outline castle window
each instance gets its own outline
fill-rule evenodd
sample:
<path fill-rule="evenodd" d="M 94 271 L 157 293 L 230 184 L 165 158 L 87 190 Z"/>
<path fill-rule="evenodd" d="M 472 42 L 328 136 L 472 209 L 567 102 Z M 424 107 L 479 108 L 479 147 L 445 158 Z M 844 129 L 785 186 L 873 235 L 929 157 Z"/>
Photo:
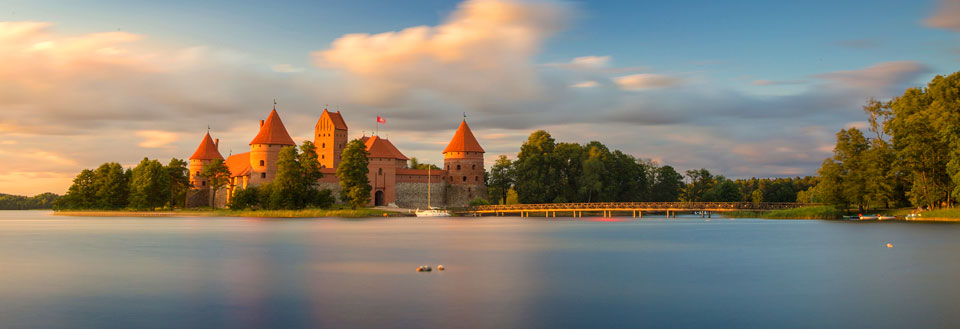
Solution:
<path fill-rule="evenodd" d="M 382 169 L 383 168 L 378 168 L 378 175 L 382 175 L 383 174 Z"/>
<path fill-rule="evenodd" d="M 202 186 L 206 186 L 206 181 L 202 181 L 201 184 Z"/>
<path fill-rule="evenodd" d="M 259 164 L 261 167 L 265 165 L 265 164 L 264 160 L 260 160 L 259 163 Z"/>
<path fill-rule="evenodd" d="M 325 159 L 325 155 L 321 155 L 321 159 Z"/>
<path fill-rule="evenodd" d="M 457 170 L 461 170 L 461 166 L 459 163 L 457 166 Z"/>
<path fill-rule="evenodd" d="M 476 164 L 472 165 L 472 169 L 475 170 L 476 169 L 476 165 L 474 165 Z"/>
<path fill-rule="evenodd" d="M 475 181 L 478 182 L 479 182 L 479 176 L 475 176 Z"/>
<path fill-rule="evenodd" d="M 325 148 L 325 143 L 322 143 L 322 148 Z"/>
<path fill-rule="evenodd" d="M 197 171 L 195 175 L 195 176 L 199 176 L 200 175 L 200 171 Z"/>
<path fill-rule="evenodd" d="M 261 178 L 264 179 L 266 178 L 266 173 L 261 173 Z"/>
<path fill-rule="evenodd" d="M 467 181 L 467 177 L 465 176 L 462 177 L 463 182 L 466 182 Z"/>

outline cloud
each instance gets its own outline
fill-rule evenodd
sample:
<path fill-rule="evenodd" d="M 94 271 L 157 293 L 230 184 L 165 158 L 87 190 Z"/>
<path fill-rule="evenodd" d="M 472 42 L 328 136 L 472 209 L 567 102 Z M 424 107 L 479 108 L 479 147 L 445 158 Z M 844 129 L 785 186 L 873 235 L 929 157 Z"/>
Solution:
<path fill-rule="evenodd" d="M 925 20 L 925 25 L 929 27 L 952 30 L 960 33 L 960 0 L 938 0 L 939 4 L 934 14 Z"/>
<path fill-rule="evenodd" d="M 597 87 L 599 84 L 595 81 L 584 81 L 572 85 L 569 87 L 576 88 L 590 88 Z"/>
<path fill-rule="evenodd" d="M 896 61 L 880 63 L 862 69 L 854 70 L 837 71 L 817 75 L 814 77 L 826 80 L 833 86 L 845 89 L 854 89 L 882 94 L 889 93 L 890 88 L 901 89 L 904 82 L 910 81 L 917 77 L 919 74 L 928 72 L 929 68 L 921 63 L 912 61 Z"/>
<path fill-rule="evenodd" d="M 384 104 L 411 97 L 448 99 L 477 106 L 492 99 L 511 100 L 531 100 L 540 95 L 541 88 L 533 60 L 544 40 L 562 27 L 568 15 L 568 7 L 556 3 L 497 0 L 470 0 L 463 2 L 441 25 L 411 27 L 402 30 L 372 34 L 347 34 L 333 41 L 329 49 L 313 52 L 314 63 L 319 67 L 331 69 L 344 73 L 346 79 L 356 87 L 352 89 L 354 101 L 372 104 Z"/>
<path fill-rule="evenodd" d="M 271 70 L 275 72 L 282 73 L 295 73 L 302 72 L 304 69 L 300 67 L 296 67 L 292 65 L 288 64 L 276 64 L 271 66 Z"/>
<path fill-rule="evenodd" d="M 804 84 L 809 81 L 803 80 L 784 80 L 780 81 L 768 80 L 755 80 L 750 83 L 756 86 L 763 86 L 786 85 L 793 85 Z"/>
<path fill-rule="evenodd" d="M 155 130 L 141 130 L 136 132 L 137 136 L 142 138 L 143 140 L 137 145 L 144 148 L 158 148 L 169 147 L 171 143 L 175 142 L 179 137 L 177 133 L 167 131 Z"/>
<path fill-rule="evenodd" d="M 684 80 L 680 78 L 670 76 L 653 74 L 635 74 L 613 78 L 613 80 L 621 89 L 628 90 L 640 90 L 649 89 L 670 87 L 682 84 Z"/>

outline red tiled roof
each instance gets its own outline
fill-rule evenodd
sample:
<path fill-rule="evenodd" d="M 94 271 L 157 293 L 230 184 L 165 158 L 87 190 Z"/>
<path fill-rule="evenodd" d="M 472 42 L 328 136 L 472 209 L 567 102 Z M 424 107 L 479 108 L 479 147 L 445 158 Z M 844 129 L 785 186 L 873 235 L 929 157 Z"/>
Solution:
<path fill-rule="evenodd" d="M 231 177 L 245 176 L 250 173 L 251 168 L 249 159 L 250 155 L 249 151 L 244 153 L 236 154 L 230 156 L 226 159 L 225 163 L 231 173 Z"/>
<path fill-rule="evenodd" d="M 481 146 L 472 133 L 472 132 L 464 119 L 459 127 L 451 141 L 442 153 L 455 152 L 476 152 L 485 153 Z"/>
<path fill-rule="evenodd" d="M 323 119 L 324 116 L 328 116 L 333 124 L 335 129 L 340 130 L 348 130 L 347 126 L 339 111 L 335 112 L 330 112 L 326 109 L 324 109 L 319 121 Z"/>
<path fill-rule="evenodd" d="M 189 159 L 192 160 L 204 160 L 223 159 L 222 155 L 218 151 L 217 146 L 212 139 L 208 131 L 208 133 L 204 137 L 197 149 Z"/>
<path fill-rule="evenodd" d="M 404 155 L 388 140 L 380 138 L 376 136 L 360 138 L 365 144 L 370 157 L 385 158 L 391 158 L 403 160 L 408 160 L 408 158 Z"/>
<path fill-rule="evenodd" d="M 270 112 L 270 113 L 257 135 L 250 143 L 250 145 L 257 144 L 290 145 L 295 146 L 296 145 L 288 133 L 275 109 Z"/>

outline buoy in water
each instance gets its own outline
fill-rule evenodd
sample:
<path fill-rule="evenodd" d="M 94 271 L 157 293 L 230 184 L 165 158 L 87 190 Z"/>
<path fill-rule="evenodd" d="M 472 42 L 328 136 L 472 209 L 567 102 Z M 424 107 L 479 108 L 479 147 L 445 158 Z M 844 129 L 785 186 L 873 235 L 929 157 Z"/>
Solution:
<path fill-rule="evenodd" d="M 418 272 L 422 272 L 424 270 L 423 266 L 419 266 L 421 267 L 418 267 L 416 271 Z"/>
<path fill-rule="evenodd" d="M 886 246 L 887 248 L 891 248 L 894 246 L 890 243 L 887 243 Z"/>
<path fill-rule="evenodd" d="M 438 265 L 437 267 L 438 271 L 443 271 L 445 269 L 443 265 Z"/>

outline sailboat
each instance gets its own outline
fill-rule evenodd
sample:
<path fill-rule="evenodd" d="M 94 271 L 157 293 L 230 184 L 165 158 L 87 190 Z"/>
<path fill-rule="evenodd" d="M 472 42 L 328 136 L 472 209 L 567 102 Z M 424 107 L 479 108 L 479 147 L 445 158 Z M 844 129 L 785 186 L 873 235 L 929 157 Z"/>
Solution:
<path fill-rule="evenodd" d="M 435 207 L 431 207 L 431 179 L 432 177 L 430 173 L 432 165 L 428 165 L 428 202 L 427 209 L 423 210 L 417 209 L 415 213 L 417 217 L 446 217 L 450 216 L 448 212 Z"/>

